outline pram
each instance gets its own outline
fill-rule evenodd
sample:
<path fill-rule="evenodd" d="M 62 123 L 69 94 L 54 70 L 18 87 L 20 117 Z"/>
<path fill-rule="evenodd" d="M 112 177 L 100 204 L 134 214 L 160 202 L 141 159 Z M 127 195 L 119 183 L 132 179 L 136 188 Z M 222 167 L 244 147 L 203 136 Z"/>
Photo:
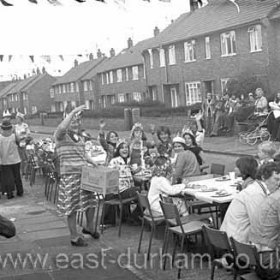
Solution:
<path fill-rule="evenodd" d="M 268 130 L 267 129 L 267 124 L 268 116 L 269 116 L 271 112 L 269 113 L 255 113 L 248 117 L 247 123 L 248 127 L 248 130 L 244 132 L 240 132 L 239 135 L 239 141 L 243 144 L 255 145 L 258 141 L 259 140 L 262 142 L 270 140 L 271 136 Z"/>

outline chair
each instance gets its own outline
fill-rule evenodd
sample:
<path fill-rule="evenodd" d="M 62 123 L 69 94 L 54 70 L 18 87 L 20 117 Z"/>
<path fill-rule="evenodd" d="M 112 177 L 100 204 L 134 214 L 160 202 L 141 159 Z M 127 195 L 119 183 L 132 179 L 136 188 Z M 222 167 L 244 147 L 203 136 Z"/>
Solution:
<path fill-rule="evenodd" d="M 110 200 L 104 200 L 101 218 L 101 224 L 104 225 L 104 217 L 105 213 L 104 208 L 105 210 L 106 206 L 112 206 L 116 208 L 120 209 L 120 213 L 119 228 L 118 235 L 120 238 L 121 234 L 122 219 L 123 211 L 123 206 L 129 204 L 134 203 L 138 200 L 137 195 L 135 195 L 135 196 L 123 199 L 120 194 L 119 192 L 118 194 L 118 198 L 114 198 Z M 101 234 L 103 234 L 103 225 L 101 229 Z M 117 215 L 117 210 L 116 213 Z"/>
<path fill-rule="evenodd" d="M 215 175 L 219 175 L 223 176 L 225 171 L 225 165 L 214 163 L 211 164 L 210 173 Z"/>
<path fill-rule="evenodd" d="M 250 271 L 249 272 L 241 275 L 240 278 L 246 280 L 258 280 L 260 279 L 257 274 L 253 271 L 252 271 L 259 263 L 259 256 L 257 250 L 257 248 L 253 245 L 241 243 L 235 240 L 234 238 L 230 237 L 230 241 L 232 245 L 234 255 L 236 260 L 242 260 L 242 256 L 246 256 L 246 259 L 245 264 L 249 265 L 247 266 L 249 267 L 242 267 L 241 272 L 242 273 L 244 273 L 246 268 Z M 238 270 L 235 270 L 235 279 L 237 275 Z M 236 265 L 238 266 L 238 262 Z"/>
<path fill-rule="evenodd" d="M 166 223 L 168 227 L 167 229 L 167 233 L 165 237 L 163 248 L 163 254 L 167 253 L 168 245 L 169 233 L 172 233 L 174 237 L 176 236 L 180 239 L 181 237 L 180 250 L 183 253 L 184 242 L 187 237 L 198 234 L 202 232 L 202 226 L 206 224 L 201 221 L 190 221 L 184 224 L 182 222 L 177 208 L 175 204 L 171 203 L 166 203 L 160 200 L 160 203 L 164 216 Z M 173 250 L 172 259 L 172 264 L 174 261 L 176 252 L 177 242 L 175 242 Z M 178 271 L 178 279 L 180 279 L 181 271 L 181 265 Z M 166 264 L 166 255 L 164 261 L 164 269 Z M 174 220 L 176 224 L 174 226 Z"/>
<path fill-rule="evenodd" d="M 153 236 L 155 232 L 156 228 L 156 226 L 160 224 L 164 221 L 164 217 L 163 216 L 155 217 L 153 216 L 150 205 L 147 195 L 137 192 L 138 201 L 139 203 L 142 216 L 140 219 L 142 220 L 141 230 L 138 248 L 138 253 L 140 253 L 141 248 L 141 244 L 143 235 L 144 227 L 145 222 L 150 225 L 151 229 L 149 244 L 147 258 L 147 260 L 149 260 L 151 247 Z M 149 213 L 145 213 L 145 208 L 147 212 Z"/>
<path fill-rule="evenodd" d="M 231 253 L 234 261 L 233 249 L 232 251 L 232 249 L 227 235 L 226 232 L 215 229 L 210 228 L 206 226 L 203 226 L 202 228 L 205 240 L 206 240 L 210 248 L 209 249 L 212 256 L 213 257 L 211 271 L 211 278 L 209 279 L 213 280 L 214 278 L 215 268 L 218 267 L 224 267 L 223 258 L 224 257 L 217 257 L 215 253 L 218 251 L 216 250 L 222 251 L 228 254 L 228 257 Z"/>

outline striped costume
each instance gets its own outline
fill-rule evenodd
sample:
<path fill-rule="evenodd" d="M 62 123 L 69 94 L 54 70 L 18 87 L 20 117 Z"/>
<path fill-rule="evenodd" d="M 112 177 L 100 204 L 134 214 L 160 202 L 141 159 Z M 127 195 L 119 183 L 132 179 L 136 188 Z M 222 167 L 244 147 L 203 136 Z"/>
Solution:
<path fill-rule="evenodd" d="M 59 158 L 60 162 L 60 178 L 58 200 L 57 204 L 58 210 L 60 214 L 69 215 L 79 210 L 85 211 L 89 207 L 94 207 L 95 203 L 96 203 L 94 194 L 92 192 L 81 190 L 81 178 L 82 166 L 86 165 L 85 150 L 84 142 L 79 136 L 75 135 L 72 137 L 64 130 L 58 127 L 57 131 L 55 133 L 55 137 L 57 154 Z"/>

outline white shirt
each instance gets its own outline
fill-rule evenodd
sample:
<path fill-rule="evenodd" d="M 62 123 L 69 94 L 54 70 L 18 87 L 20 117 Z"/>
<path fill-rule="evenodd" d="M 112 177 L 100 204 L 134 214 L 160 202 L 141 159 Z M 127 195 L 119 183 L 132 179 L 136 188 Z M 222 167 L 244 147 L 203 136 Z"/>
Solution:
<path fill-rule="evenodd" d="M 152 212 L 157 213 L 162 215 L 162 211 L 161 207 L 159 203 L 160 199 L 159 194 L 168 195 L 174 195 L 178 194 L 185 188 L 185 184 L 181 184 L 171 185 L 170 181 L 166 178 L 162 176 L 154 176 L 151 180 L 151 182 L 148 194 L 148 198 L 151 208 Z"/>
<path fill-rule="evenodd" d="M 205 129 L 201 130 L 203 131 L 197 131 L 196 134 L 195 138 L 196 140 L 197 145 L 203 148 L 204 141 L 205 135 Z"/>
<path fill-rule="evenodd" d="M 253 220 L 258 208 L 260 204 L 269 193 L 267 186 L 262 182 L 260 183 L 264 186 L 264 191 L 258 182 L 256 180 L 250 184 L 238 194 L 232 201 L 227 211 L 223 222 L 221 226 L 220 230 L 227 232 L 228 237 L 232 237 L 238 241 L 242 243 L 249 243 L 249 234 L 251 221 Z"/>

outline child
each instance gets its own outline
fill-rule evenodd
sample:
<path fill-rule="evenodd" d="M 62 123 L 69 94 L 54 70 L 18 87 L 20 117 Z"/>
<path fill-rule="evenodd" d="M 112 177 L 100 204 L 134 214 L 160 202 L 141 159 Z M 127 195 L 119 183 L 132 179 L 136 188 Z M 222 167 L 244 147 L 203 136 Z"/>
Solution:
<path fill-rule="evenodd" d="M 13 132 L 13 127 L 9 119 L 4 119 L 1 125 L 2 133 L 0 136 L 0 153 L 2 173 L 2 192 L 7 192 L 7 198 L 10 199 L 14 197 L 13 192 L 16 184 L 17 195 L 22 197 L 23 193 L 23 189 L 20 171 L 20 166 L 21 160 L 18 151 L 18 146 L 17 144 L 19 140 Z"/>
<path fill-rule="evenodd" d="M 154 141 L 157 148 L 158 152 L 161 156 L 171 157 L 172 153 L 172 146 L 171 133 L 168 127 L 162 126 L 161 126 L 157 129 L 157 133 L 155 135 L 155 128 L 153 124 L 151 127 L 151 131 L 153 138 Z"/>
<path fill-rule="evenodd" d="M 105 139 L 105 134 L 103 130 L 106 124 L 103 120 L 101 120 L 99 126 L 100 124 L 99 136 L 99 140 L 101 145 L 105 151 L 106 151 L 107 155 L 105 163 L 105 166 L 108 166 L 109 163 L 114 156 L 114 155 L 116 151 L 116 146 L 119 138 L 117 132 L 113 131 L 109 131 L 106 136 L 106 138 Z"/>

